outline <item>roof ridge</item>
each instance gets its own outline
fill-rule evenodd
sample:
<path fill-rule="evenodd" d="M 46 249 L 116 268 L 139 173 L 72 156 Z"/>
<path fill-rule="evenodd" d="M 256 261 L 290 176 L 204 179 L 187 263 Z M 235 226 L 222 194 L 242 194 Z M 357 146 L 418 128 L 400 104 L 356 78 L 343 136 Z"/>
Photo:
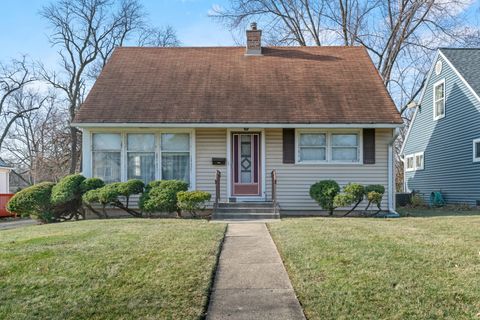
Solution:
<path fill-rule="evenodd" d="M 122 46 L 115 49 L 157 49 L 161 50 L 170 49 L 244 49 L 244 46 L 189 46 L 167 47 L 143 46 Z M 336 49 L 354 49 L 365 48 L 359 45 L 357 46 L 338 46 L 330 45 L 328 46 L 264 46 L 261 48 L 272 49 L 277 49 L 275 48 L 284 49 L 331 49 L 335 48 Z"/>
<path fill-rule="evenodd" d="M 439 50 L 480 50 L 480 47 L 472 47 L 464 48 L 448 47 L 439 47 Z"/>

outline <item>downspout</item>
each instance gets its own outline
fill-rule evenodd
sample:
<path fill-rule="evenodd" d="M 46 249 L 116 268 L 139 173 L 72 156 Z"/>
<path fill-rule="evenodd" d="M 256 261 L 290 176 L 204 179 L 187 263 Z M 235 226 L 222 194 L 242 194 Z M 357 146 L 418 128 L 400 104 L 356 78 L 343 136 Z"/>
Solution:
<path fill-rule="evenodd" d="M 395 141 L 400 134 L 400 129 L 396 127 L 392 138 L 388 144 L 388 202 L 388 208 L 389 214 L 385 217 L 399 217 L 400 215 L 396 212 L 395 197 L 395 177 L 394 170 L 393 149 L 393 145 Z"/>

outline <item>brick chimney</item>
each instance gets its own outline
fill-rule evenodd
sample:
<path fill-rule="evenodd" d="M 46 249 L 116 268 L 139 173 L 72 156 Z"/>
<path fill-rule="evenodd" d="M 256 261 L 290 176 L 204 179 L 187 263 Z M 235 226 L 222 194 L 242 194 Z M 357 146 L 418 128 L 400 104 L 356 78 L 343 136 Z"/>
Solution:
<path fill-rule="evenodd" d="M 262 31 L 257 29 L 257 24 L 258 23 L 254 22 L 252 23 L 251 24 L 251 30 L 247 30 L 246 33 L 247 38 L 246 51 L 246 55 L 262 55 L 261 38 Z"/>

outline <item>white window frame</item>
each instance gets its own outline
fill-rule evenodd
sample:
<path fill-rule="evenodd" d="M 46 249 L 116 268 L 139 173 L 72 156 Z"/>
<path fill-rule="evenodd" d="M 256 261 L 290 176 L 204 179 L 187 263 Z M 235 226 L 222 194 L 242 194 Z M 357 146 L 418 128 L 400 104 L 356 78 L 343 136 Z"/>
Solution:
<path fill-rule="evenodd" d="M 339 164 L 346 165 L 363 165 L 363 129 L 332 129 L 328 130 L 316 129 L 295 129 L 295 164 L 304 165 L 319 165 L 323 164 L 328 165 L 335 165 Z M 331 138 L 332 134 L 357 134 L 359 140 L 358 143 L 357 149 L 358 161 L 346 161 L 332 160 L 332 149 Z M 299 143 L 301 134 L 326 134 L 326 160 L 315 160 L 301 161 L 299 156 L 300 152 L 300 148 Z"/>
<path fill-rule="evenodd" d="M 435 121 L 444 118 L 446 113 L 446 92 L 445 79 L 444 79 L 437 81 L 433 86 L 433 93 L 432 97 L 433 105 L 433 120 Z M 436 102 L 437 102 L 435 94 L 436 88 L 441 85 L 443 85 L 443 95 L 444 93 L 443 100 L 443 114 L 439 115 L 436 115 Z"/>
<path fill-rule="evenodd" d="M 153 132 L 125 132 L 127 133 L 124 133 L 125 156 L 125 180 L 128 180 L 128 154 L 131 153 L 139 153 L 143 154 L 154 153 L 155 162 L 154 165 L 154 179 L 157 179 L 158 175 L 157 169 L 158 157 L 157 148 L 158 140 L 157 135 Z M 154 137 L 154 147 L 153 151 L 139 151 L 129 150 L 128 147 L 128 135 L 131 134 L 152 134 Z M 123 145 L 123 140 L 122 143 Z"/>
<path fill-rule="evenodd" d="M 415 156 L 414 154 L 410 154 L 405 156 L 405 171 L 408 172 L 415 171 Z M 412 159 L 412 163 L 413 165 L 410 169 L 408 166 L 408 160 L 411 159 Z"/>
<path fill-rule="evenodd" d="M 194 154 L 193 152 L 192 154 L 192 143 L 195 143 L 192 139 L 192 133 L 190 132 L 179 130 L 163 130 L 157 134 L 156 139 L 158 146 L 157 145 L 158 151 L 158 171 L 157 173 L 159 176 L 160 181 L 162 178 L 162 173 L 163 169 L 162 164 L 162 154 L 163 152 L 168 153 L 173 151 L 163 151 L 161 146 L 162 144 L 161 138 L 162 134 L 189 134 L 190 141 L 189 142 L 189 148 L 190 164 L 189 162 L 190 168 L 190 178 L 189 185 L 191 185 L 194 178 L 193 179 L 191 175 L 195 173 L 192 167 L 194 164 L 194 162 L 192 158 Z"/>
<path fill-rule="evenodd" d="M 405 156 L 405 170 L 406 172 L 410 172 L 420 170 L 424 170 L 424 166 L 425 160 L 424 152 L 418 152 L 416 153 L 410 154 Z M 422 156 L 422 162 L 421 166 L 417 166 L 417 156 Z M 411 159 L 412 159 L 413 163 L 413 167 L 409 168 L 408 167 L 408 160 Z"/>
<path fill-rule="evenodd" d="M 424 152 L 417 152 L 419 153 L 415 153 L 414 162 L 415 171 L 416 170 L 423 170 L 424 168 L 424 164 L 425 160 L 424 156 Z M 422 158 L 421 166 L 417 166 L 417 157 L 419 156 L 423 157 Z"/>
<path fill-rule="evenodd" d="M 296 163 L 305 164 L 323 164 L 328 163 L 329 159 L 329 136 L 328 132 L 324 131 L 310 131 L 296 130 L 295 141 L 295 159 Z M 300 158 L 300 149 L 301 151 L 300 142 L 300 138 L 301 134 L 312 134 L 325 135 L 325 146 L 317 147 L 320 148 L 325 148 L 325 160 L 305 160 L 301 161 Z"/>
<path fill-rule="evenodd" d="M 124 159 L 123 161 L 125 145 L 124 141 L 124 137 L 122 133 L 117 131 L 101 131 L 99 132 L 94 132 L 90 133 L 90 139 L 91 143 L 90 150 L 90 155 L 91 161 L 90 165 L 92 176 L 92 178 L 95 174 L 94 169 L 94 153 L 97 152 L 112 153 L 116 153 L 120 152 L 120 183 L 124 178 L 123 165 Z M 97 134 L 108 134 L 119 135 L 120 137 L 120 149 L 111 149 L 95 150 L 94 147 L 94 135 Z M 117 182 L 119 181 L 115 181 L 113 182 Z"/>
<path fill-rule="evenodd" d="M 476 144 L 479 143 L 480 143 L 480 138 L 476 138 L 478 139 L 474 139 L 472 143 L 473 150 L 472 154 L 473 152 L 473 162 L 480 162 L 480 157 L 476 157 Z"/>
<path fill-rule="evenodd" d="M 196 149 L 195 142 L 196 140 L 195 129 L 184 128 L 180 128 L 162 129 L 160 130 L 144 129 L 124 129 L 118 130 L 99 129 L 89 132 L 89 137 L 91 142 L 90 153 L 90 171 L 93 176 L 93 134 L 104 133 L 121 134 L 121 182 L 126 182 L 128 174 L 127 141 L 127 134 L 137 133 L 142 134 L 155 134 L 155 180 L 162 180 L 161 151 L 161 133 L 188 133 L 190 137 L 190 173 L 189 190 L 195 190 L 196 186 Z"/>

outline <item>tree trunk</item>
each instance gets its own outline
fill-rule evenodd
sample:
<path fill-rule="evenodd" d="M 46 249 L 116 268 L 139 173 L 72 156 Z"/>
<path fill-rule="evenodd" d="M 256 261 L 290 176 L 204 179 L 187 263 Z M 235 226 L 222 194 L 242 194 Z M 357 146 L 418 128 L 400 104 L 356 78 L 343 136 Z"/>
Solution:
<path fill-rule="evenodd" d="M 70 128 L 71 142 L 71 154 L 70 171 L 69 169 L 70 174 L 71 174 L 75 173 L 77 169 L 78 159 L 78 139 L 77 130 L 74 126 Z"/>

